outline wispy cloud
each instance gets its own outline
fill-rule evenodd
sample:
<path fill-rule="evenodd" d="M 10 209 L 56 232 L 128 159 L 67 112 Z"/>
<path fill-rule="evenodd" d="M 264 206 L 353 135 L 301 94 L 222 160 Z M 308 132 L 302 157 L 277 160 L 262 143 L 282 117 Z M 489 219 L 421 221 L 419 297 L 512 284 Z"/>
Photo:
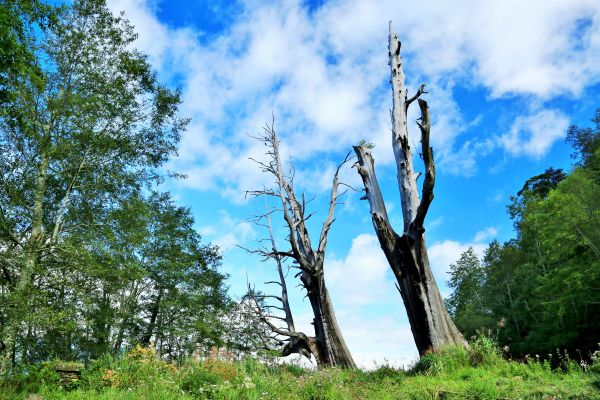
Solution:
<path fill-rule="evenodd" d="M 566 136 L 566 131 L 569 125 L 569 120 L 562 112 L 555 110 L 542 110 L 529 115 L 517 117 L 507 133 L 498 138 L 500 143 L 506 151 L 513 155 L 527 155 L 535 158 L 539 158 L 547 153 L 550 148 L 555 141 Z"/>
<path fill-rule="evenodd" d="M 409 86 L 414 88 L 424 80 L 430 85 L 434 136 L 440 168 L 448 173 L 470 175 L 474 173 L 480 152 L 460 139 L 467 124 L 451 93 L 456 82 L 486 89 L 492 97 L 524 95 L 546 99 L 566 93 L 577 97 L 584 87 L 600 79 L 600 5 L 592 0 L 517 1 L 413 2 L 398 8 L 395 1 L 330 1 L 311 14 L 300 1 L 264 2 L 246 1 L 241 3 L 242 10 L 222 33 L 208 40 L 191 28 L 174 28 L 161 23 L 156 17 L 151 3 L 141 0 L 112 0 L 111 5 L 114 10 L 124 9 L 140 34 L 139 46 L 164 75 L 183 85 L 183 113 L 192 117 L 192 124 L 183 138 L 180 156 L 171 167 L 187 172 L 190 178 L 181 184 L 202 190 L 218 188 L 240 202 L 245 190 L 268 182 L 247 159 L 263 150 L 246 135 L 257 132 L 274 110 L 278 119 L 280 134 L 293 151 L 294 159 L 302 168 L 302 162 L 335 154 L 364 138 L 378 144 L 374 154 L 380 166 L 390 162 L 388 110 L 389 106 L 388 72 L 385 58 L 386 50 L 387 20 L 392 18 L 405 43 L 405 57 L 409 71 Z M 538 156 L 546 152 L 559 135 L 539 135 L 544 126 L 537 127 L 529 134 L 526 114 L 503 140 L 503 144 L 514 156 L 521 152 Z M 521 151 L 516 143 L 528 134 L 530 138 Z M 463 162 L 459 169 L 455 161 L 459 155 Z"/>

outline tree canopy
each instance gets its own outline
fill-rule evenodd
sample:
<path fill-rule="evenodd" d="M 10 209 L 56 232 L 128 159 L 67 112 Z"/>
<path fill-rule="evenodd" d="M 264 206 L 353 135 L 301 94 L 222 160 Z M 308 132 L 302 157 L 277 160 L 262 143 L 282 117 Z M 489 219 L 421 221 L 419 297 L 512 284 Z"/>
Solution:
<path fill-rule="evenodd" d="M 107 351 L 120 352 L 125 345 L 155 341 L 161 352 L 170 357 L 189 355 L 200 346 L 208 347 L 219 341 L 220 315 L 230 306 L 224 284 L 225 276 L 218 271 L 220 256 L 215 247 L 201 244 L 189 209 L 178 207 L 169 195 L 157 190 L 167 175 L 159 168 L 176 153 L 179 137 L 189 121 L 179 115 L 180 93 L 160 83 L 146 56 L 134 49 L 136 34 L 124 15 L 114 16 L 102 0 L 81 0 L 59 8 L 33 1 L 9 1 L 1 10 L 2 29 L 0 143 L 0 320 L 2 328 L 2 370 L 6 372 L 9 362 L 36 361 L 56 357 L 70 359 L 95 357 Z"/>
<path fill-rule="evenodd" d="M 470 336 L 476 330 L 494 332 L 502 344 L 509 346 L 514 354 L 521 355 L 528 353 L 550 354 L 558 348 L 586 355 L 596 349 L 600 330 L 600 309 L 598 299 L 600 284 L 600 172 L 597 167 L 600 161 L 599 108 L 594 118 L 595 128 L 580 128 L 572 125 L 568 132 L 567 141 L 573 145 L 577 164 L 570 174 L 551 168 L 528 180 L 509 205 L 508 210 L 515 223 L 517 237 L 503 244 L 494 241 L 488 248 L 482 264 L 471 251 L 464 253 L 451 270 L 450 286 L 455 290 L 448 302 L 458 327 Z"/>

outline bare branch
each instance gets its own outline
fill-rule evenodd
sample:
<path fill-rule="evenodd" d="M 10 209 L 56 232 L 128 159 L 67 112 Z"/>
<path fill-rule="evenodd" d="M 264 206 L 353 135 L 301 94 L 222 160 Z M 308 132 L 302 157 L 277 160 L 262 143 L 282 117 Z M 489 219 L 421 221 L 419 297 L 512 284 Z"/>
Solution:
<path fill-rule="evenodd" d="M 285 320 L 290 331 L 295 331 L 294 323 L 292 314 L 291 309 L 289 303 L 287 287 L 283 271 L 281 259 L 280 255 L 276 255 L 275 259 L 277 264 L 277 269 L 280 281 L 281 289 L 281 300 L 284 310 L 285 316 Z M 267 216 L 269 234 L 273 251 L 275 254 L 279 253 L 277 249 L 276 244 L 274 237 L 270 216 Z"/>
<path fill-rule="evenodd" d="M 424 90 L 425 88 L 425 84 L 421 84 L 416 94 L 410 98 L 406 98 L 405 103 L 405 108 L 408 109 L 409 105 L 423 94 L 428 93 L 428 92 Z"/>
<path fill-rule="evenodd" d="M 279 330 L 265 322 L 277 334 L 287 335 L 290 339 L 281 351 L 283 356 L 293 353 L 299 353 L 309 357 L 314 354 L 319 365 L 337 365 L 351 367 L 355 366 L 339 330 L 325 285 L 322 268 L 328 231 L 333 221 L 333 212 L 338 199 L 346 192 L 338 193 L 340 167 L 351 158 L 349 153 L 338 168 L 334 177 L 330 203 L 330 212 L 324 222 L 319 243 L 319 249 L 316 253 L 312 247 L 306 221 L 312 217 L 314 213 L 307 213 L 308 200 L 304 194 L 297 196 L 294 187 L 295 168 L 291 163 L 289 173 L 285 175 L 279 150 L 279 142 L 272 123 L 264 127 L 264 133 L 260 140 L 268 147 L 267 156 L 271 158 L 270 162 L 257 162 L 262 170 L 275 176 L 276 180 L 274 190 L 247 192 L 253 195 L 271 195 L 280 198 L 281 210 L 288 231 L 287 238 L 291 247 L 290 252 L 281 252 L 277 250 L 270 221 L 270 212 L 266 216 L 272 245 L 270 250 L 262 249 L 256 252 L 276 260 L 282 293 L 281 297 L 269 295 L 258 295 L 254 299 L 275 299 L 281 302 L 282 308 L 269 304 L 260 304 L 261 308 L 284 311 L 284 319 L 288 325 L 287 331 Z M 287 289 L 283 272 L 282 261 L 285 257 L 290 257 L 301 272 L 300 279 L 309 296 L 313 310 L 316 336 L 312 338 L 295 331 L 287 294 Z M 267 318 L 263 313 L 263 318 Z"/>
<path fill-rule="evenodd" d="M 264 284 L 276 284 L 282 286 L 281 282 L 275 281 L 266 281 L 268 282 L 264 282 Z"/>
<path fill-rule="evenodd" d="M 368 148 L 361 145 L 353 147 L 358 159 L 355 165 L 363 181 L 365 189 L 365 198 L 369 201 L 370 207 L 370 211 L 375 230 L 382 246 L 386 246 L 386 250 L 390 252 L 394 250 L 394 241 L 398 236 L 395 232 L 390 224 L 384 200 L 376 176 L 374 166 L 374 160 Z"/>
<path fill-rule="evenodd" d="M 393 106 L 391 113 L 392 127 L 392 146 L 395 156 L 397 171 L 398 186 L 400 189 L 400 195 L 401 205 L 404 223 L 403 232 L 406 233 L 415 217 L 419 201 L 419 195 L 414 174 L 413 157 L 411 147 L 409 143 L 409 137 L 407 119 L 407 114 L 408 106 L 406 102 L 405 76 L 403 68 L 403 62 L 400 50 L 401 44 L 398 37 L 391 29 L 390 24 L 389 39 L 389 62 L 391 70 L 391 75 Z"/>
<path fill-rule="evenodd" d="M 336 204 L 339 197 L 337 193 L 339 184 L 339 173 L 343 165 L 345 165 L 351 158 L 351 152 L 348 152 L 345 157 L 343 161 L 339 164 L 334 175 L 332 185 L 331 193 L 330 198 L 328 215 L 323 223 L 319 241 L 319 244 L 317 252 L 317 257 L 324 259 L 328 236 L 329 231 L 334 220 L 334 213 Z"/>
<path fill-rule="evenodd" d="M 415 219 L 413 224 L 413 228 L 420 232 L 424 231 L 423 225 L 426 214 L 433 199 L 434 195 L 433 191 L 435 182 L 435 165 L 433 157 L 433 151 L 429 144 L 430 134 L 430 119 L 428 106 L 426 101 L 422 99 L 418 99 L 419 106 L 421 111 L 421 121 L 417 123 L 421 132 L 421 136 L 423 160 L 425 165 L 425 178 L 423 183 L 421 201 L 418 207 Z"/>

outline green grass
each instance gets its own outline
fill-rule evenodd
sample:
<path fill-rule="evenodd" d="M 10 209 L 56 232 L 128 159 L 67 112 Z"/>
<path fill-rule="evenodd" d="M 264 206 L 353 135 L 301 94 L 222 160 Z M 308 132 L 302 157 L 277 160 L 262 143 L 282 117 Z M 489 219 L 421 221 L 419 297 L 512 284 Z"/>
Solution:
<path fill-rule="evenodd" d="M 152 350 L 138 348 L 119 359 L 108 357 L 98 360 L 86 369 L 78 383 L 66 388 L 58 385 L 58 378 L 47 366 L 34 369 L 0 388 L 0 399 L 24 399 L 30 394 L 39 394 L 44 400 L 57 399 L 63 400 L 96 399 L 116 400 L 151 399 L 217 399 L 221 400 L 296 399 L 324 400 L 369 399 L 377 400 L 396 399 L 539 399 L 552 400 L 565 399 L 600 400 L 600 367 L 595 363 L 585 371 L 575 362 L 566 359 L 560 369 L 552 370 L 548 363 L 533 361 L 525 363 L 505 360 L 493 346 L 480 339 L 467 351 L 457 348 L 449 348 L 442 353 L 425 356 L 407 372 L 384 366 L 372 371 L 329 369 L 314 371 L 291 365 L 266 365 L 251 359 L 241 362 L 227 362 L 214 359 L 197 363 L 191 361 L 176 367 L 156 357 Z"/>

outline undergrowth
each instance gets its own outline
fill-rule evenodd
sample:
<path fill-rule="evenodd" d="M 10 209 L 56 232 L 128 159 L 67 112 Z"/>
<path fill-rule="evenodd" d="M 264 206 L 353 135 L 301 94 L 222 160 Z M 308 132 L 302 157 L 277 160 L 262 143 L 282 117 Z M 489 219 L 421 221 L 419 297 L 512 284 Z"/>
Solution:
<path fill-rule="evenodd" d="M 527 399 L 556 400 L 563 399 L 600 400 L 600 361 L 597 356 L 590 365 L 583 365 L 567 359 L 560 368 L 552 369 L 549 362 L 542 362 L 533 357 L 521 362 L 506 360 L 490 339 L 480 338 L 474 342 L 468 350 L 452 346 L 439 353 L 426 355 L 408 370 L 382 366 L 372 371 L 332 369 L 310 370 L 293 365 L 267 365 L 250 358 L 244 361 L 224 361 L 214 357 L 200 362 L 190 361 L 176 366 L 158 358 L 152 349 L 137 347 L 121 358 L 107 356 L 95 361 L 84 370 L 79 381 L 65 386 L 61 384 L 50 363 L 24 368 L 20 374 L 0 387 L 0 400 L 25 399 L 34 394 L 38 396 L 32 398 L 48 400 L 103 399 L 109 400 L 142 399 L 213 399 L 217 400 L 300 399 L 321 400 L 374 399 Z"/>

